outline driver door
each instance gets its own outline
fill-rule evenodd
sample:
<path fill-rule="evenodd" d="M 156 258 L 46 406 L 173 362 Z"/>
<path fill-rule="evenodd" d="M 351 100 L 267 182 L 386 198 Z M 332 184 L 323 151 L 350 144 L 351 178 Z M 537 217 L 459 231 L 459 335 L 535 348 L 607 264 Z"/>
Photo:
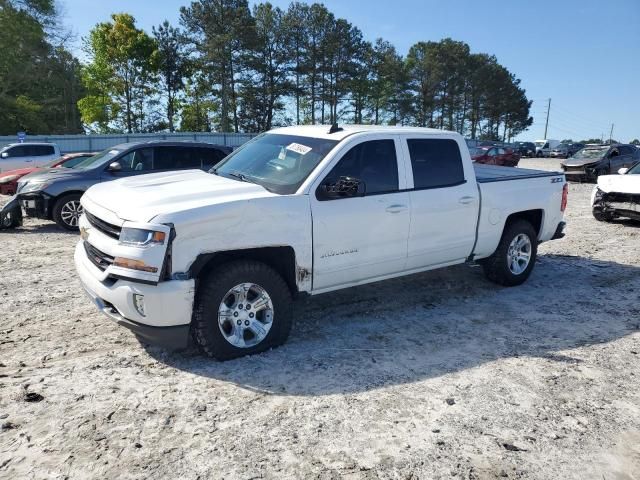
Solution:
<path fill-rule="evenodd" d="M 314 267 L 313 290 L 328 290 L 344 285 L 362 283 L 370 279 L 402 272 L 406 263 L 410 216 L 409 193 L 401 190 L 406 188 L 405 171 L 398 140 L 388 136 L 382 136 L 378 139 L 364 141 L 348 147 L 334 164 L 331 169 L 310 192 L 313 223 L 313 261 Z M 364 183 L 363 192 L 358 196 L 328 199 L 323 197 L 321 190 L 323 186 L 334 184 L 341 177 L 349 177 Z"/>

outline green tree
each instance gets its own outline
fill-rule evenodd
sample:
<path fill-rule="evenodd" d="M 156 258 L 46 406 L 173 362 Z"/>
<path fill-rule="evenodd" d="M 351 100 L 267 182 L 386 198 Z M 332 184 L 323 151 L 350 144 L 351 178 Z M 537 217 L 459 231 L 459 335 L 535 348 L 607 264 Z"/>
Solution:
<path fill-rule="evenodd" d="M 185 85 L 184 81 L 193 65 L 186 50 L 184 35 L 176 28 L 172 27 L 166 19 L 162 24 L 152 30 L 158 49 L 158 70 L 161 81 L 161 91 L 164 98 L 167 124 L 170 132 L 175 131 L 175 124 L 180 94 L 184 91 Z"/>
<path fill-rule="evenodd" d="M 79 64 L 66 49 L 63 42 L 53 35 L 52 25 L 59 23 L 54 1 L 45 0 L 0 0 L 0 95 L 0 134 L 15 134 L 19 129 L 31 133 L 76 133 L 82 130 L 76 105 L 76 101 L 83 92 L 79 84 Z"/>
<path fill-rule="evenodd" d="M 181 7 L 181 22 L 190 35 L 190 40 L 198 53 L 201 64 L 210 79 L 211 85 L 217 86 L 216 96 L 220 104 L 218 126 L 221 131 L 239 130 L 237 83 L 244 67 L 243 63 L 249 46 L 253 44 L 255 32 L 254 20 L 249 9 L 247 0 L 196 0 L 188 7 Z"/>
<path fill-rule="evenodd" d="M 252 47 L 247 54 L 245 74 L 243 78 L 240 92 L 241 104 L 241 125 L 243 130 L 251 132 L 269 130 L 274 124 L 274 117 L 282 113 L 285 107 L 284 98 L 294 90 L 289 78 L 290 66 L 289 40 L 285 24 L 285 14 L 280 8 L 275 8 L 269 3 L 255 5 L 253 12 L 255 23 L 255 35 Z"/>
<path fill-rule="evenodd" d="M 155 40 L 135 26 L 135 20 L 131 15 L 122 13 L 111 15 L 112 21 L 98 24 L 91 32 L 86 43 L 86 50 L 91 60 L 83 69 L 83 80 L 88 95 L 78 103 L 84 122 L 98 131 L 123 130 L 129 133 L 153 130 L 153 126 L 147 123 L 146 100 L 155 93 L 155 84 L 159 61 L 159 54 Z"/>

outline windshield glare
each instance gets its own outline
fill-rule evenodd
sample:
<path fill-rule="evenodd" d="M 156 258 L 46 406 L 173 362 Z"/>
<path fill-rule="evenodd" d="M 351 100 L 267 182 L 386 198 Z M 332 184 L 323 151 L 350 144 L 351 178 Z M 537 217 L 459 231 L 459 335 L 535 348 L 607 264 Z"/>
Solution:
<path fill-rule="evenodd" d="M 95 167 L 103 164 L 120 154 L 123 150 L 112 149 L 108 149 L 101 152 L 82 161 L 75 165 L 74 169 L 86 169 Z"/>
<path fill-rule="evenodd" d="M 592 148 L 586 149 L 582 149 L 572 156 L 575 159 L 598 159 L 604 157 L 604 156 L 608 149 L 608 147 L 603 148 L 598 148 L 594 149 Z"/>
<path fill-rule="evenodd" d="M 221 161 L 210 172 L 219 175 L 248 181 L 262 186 L 268 190 L 280 194 L 294 194 L 312 171 L 338 142 L 336 140 L 270 133 L 265 133 L 248 142 Z"/>

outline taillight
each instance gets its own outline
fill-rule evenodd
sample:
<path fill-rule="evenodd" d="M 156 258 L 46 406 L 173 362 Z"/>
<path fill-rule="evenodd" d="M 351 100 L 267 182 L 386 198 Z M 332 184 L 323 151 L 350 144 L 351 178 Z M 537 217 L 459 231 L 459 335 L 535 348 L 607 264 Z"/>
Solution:
<path fill-rule="evenodd" d="M 561 212 L 563 212 L 566 210 L 568 198 L 568 185 L 566 182 L 563 187 L 562 197 L 561 204 Z"/>

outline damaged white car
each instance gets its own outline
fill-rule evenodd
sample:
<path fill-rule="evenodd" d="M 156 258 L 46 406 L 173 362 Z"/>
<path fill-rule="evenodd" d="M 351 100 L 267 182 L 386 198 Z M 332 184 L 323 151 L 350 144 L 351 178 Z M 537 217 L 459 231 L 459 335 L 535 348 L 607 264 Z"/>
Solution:
<path fill-rule="evenodd" d="M 630 169 L 622 168 L 618 171 L 618 175 L 607 175 L 599 177 L 596 186 L 593 191 L 591 200 L 594 218 L 599 221 L 608 222 L 621 217 L 640 220 L 640 163 L 638 163 Z"/>

